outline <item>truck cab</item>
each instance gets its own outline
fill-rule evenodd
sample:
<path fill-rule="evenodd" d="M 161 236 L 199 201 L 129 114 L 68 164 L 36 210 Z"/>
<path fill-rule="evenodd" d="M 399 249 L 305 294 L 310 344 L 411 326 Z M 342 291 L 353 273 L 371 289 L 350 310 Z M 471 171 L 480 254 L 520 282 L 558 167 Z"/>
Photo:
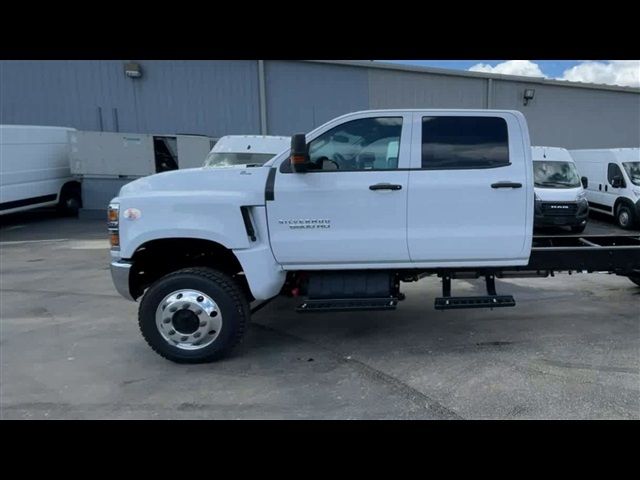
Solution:
<path fill-rule="evenodd" d="M 580 178 L 577 168 L 571 156 L 567 150 L 562 148 L 541 146 L 533 146 L 532 153 L 534 178 L 535 204 L 535 219 L 534 224 L 535 228 L 554 227 L 569 227 L 572 233 L 582 233 L 586 227 L 588 216 L 588 204 L 583 187 L 587 187 L 588 183 L 587 177 Z"/>
<path fill-rule="evenodd" d="M 250 312 L 249 304 L 269 300 L 281 294 L 308 295 L 301 311 L 322 307 L 324 299 L 332 298 L 326 311 L 347 303 L 353 308 L 396 308 L 400 281 L 414 281 L 425 273 L 455 269 L 525 268 L 531 254 L 534 205 L 533 175 L 529 134 L 524 116 L 516 111 L 488 110 L 379 110 L 350 113 L 332 120 L 309 133 L 293 135 L 290 146 L 259 167 L 252 160 L 232 168 L 201 168 L 161 173 L 126 184 L 108 206 L 113 278 L 118 291 L 128 299 L 141 299 L 139 322 L 145 339 L 159 354 L 178 362 L 210 361 L 226 354 L 241 337 Z M 495 294 L 480 302 L 509 305 L 512 301 L 496 296 L 492 275 L 487 274 L 487 289 Z"/>

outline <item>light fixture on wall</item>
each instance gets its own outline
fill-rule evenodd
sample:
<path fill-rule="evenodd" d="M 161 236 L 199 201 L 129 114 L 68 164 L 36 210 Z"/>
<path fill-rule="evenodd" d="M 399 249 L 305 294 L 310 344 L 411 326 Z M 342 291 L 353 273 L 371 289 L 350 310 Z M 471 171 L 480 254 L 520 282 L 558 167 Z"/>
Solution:
<path fill-rule="evenodd" d="M 125 75 L 130 78 L 139 78 L 142 76 L 142 72 L 141 68 L 139 64 L 132 62 L 128 62 L 130 63 L 125 63 L 124 67 Z"/>
<path fill-rule="evenodd" d="M 528 105 L 529 101 L 534 99 L 535 94 L 535 90 L 533 89 L 526 89 L 525 88 L 523 97 L 524 99 L 524 104 L 525 106 Z"/>

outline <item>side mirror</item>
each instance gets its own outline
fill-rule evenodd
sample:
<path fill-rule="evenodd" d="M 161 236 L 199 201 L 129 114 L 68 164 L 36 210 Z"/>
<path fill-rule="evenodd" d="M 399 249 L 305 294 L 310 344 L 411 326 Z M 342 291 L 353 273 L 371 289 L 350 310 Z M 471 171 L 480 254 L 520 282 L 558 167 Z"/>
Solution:
<path fill-rule="evenodd" d="M 581 182 L 584 189 L 587 189 L 588 187 L 588 178 L 584 176 L 581 177 Z"/>
<path fill-rule="evenodd" d="M 305 134 L 294 134 L 291 139 L 291 143 L 290 160 L 292 171 L 298 173 L 306 173 L 308 169 L 308 154 Z"/>
<path fill-rule="evenodd" d="M 623 185 L 623 180 L 620 176 L 616 176 L 612 178 L 611 183 L 612 187 L 617 188 L 621 188 Z"/>

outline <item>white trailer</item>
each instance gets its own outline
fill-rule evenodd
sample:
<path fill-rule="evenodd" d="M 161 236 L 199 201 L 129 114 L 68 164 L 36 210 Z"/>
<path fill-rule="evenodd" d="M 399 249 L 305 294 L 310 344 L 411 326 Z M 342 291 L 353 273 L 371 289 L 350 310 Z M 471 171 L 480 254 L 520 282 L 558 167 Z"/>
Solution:
<path fill-rule="evenodd" d="M 0 125 L 0 215 L 18 212 L 44 206 L 56 206 L 65 213 L 76 214 L 82 203 L 79 182 L 71 176 L 69 165 L 69 157 L 70 151 L 67 134 L 75 132 L 73 128 L 46 126 Z"/>
<path fill-rule="evenodd" d="M 180 135 L 140 134 L 113 132 L 73 131 L 68 135 L 71 146 L 71 173 L 82 180 L 82 185 L 85 211 L 94 211 L 102 215 L 109 201 L 119 190 L 124 185 L 134 180 L 154 174 L 174 170 L 201 167 L 215 142 L 214 138 L 198 135 Z"/>

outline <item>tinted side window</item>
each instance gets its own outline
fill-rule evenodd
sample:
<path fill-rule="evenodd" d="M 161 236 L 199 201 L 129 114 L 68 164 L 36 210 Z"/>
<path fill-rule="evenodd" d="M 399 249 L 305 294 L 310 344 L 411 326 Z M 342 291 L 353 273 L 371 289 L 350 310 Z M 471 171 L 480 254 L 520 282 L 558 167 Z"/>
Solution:
<path fill-rule="evenodd" d="M 312 169 L 337 170 L 351 171 L 356 170 L 389 169 L 396 169 L 398 165 L 399 146 L 402 126 L 402 117 L 379 117 L 354 120 L 342 124 L 324 133 L 309 143 L 309 159 L 312 165 Z"/>
<path fill-rule="evenodd" d="M 625 185 L 624 178 L 620 169 L 618 165 L 613 163 L 609 163 L 608 166 L 607 176 L 609 184 L 612 184 L 612 181 L 614 177 L 619 177 L 622 181 L 622 185 L 624 189 Z"/>
<path fill-rule="evenodd" d="M 501 167 L 509 164 L 508 139 L 508 133 L 506 121 L 502 118 L 492 117 L 483 117 L 440 116 L 436 117 L 422 117 L 422 168 L 429 169 L 464 169 Z"/>

